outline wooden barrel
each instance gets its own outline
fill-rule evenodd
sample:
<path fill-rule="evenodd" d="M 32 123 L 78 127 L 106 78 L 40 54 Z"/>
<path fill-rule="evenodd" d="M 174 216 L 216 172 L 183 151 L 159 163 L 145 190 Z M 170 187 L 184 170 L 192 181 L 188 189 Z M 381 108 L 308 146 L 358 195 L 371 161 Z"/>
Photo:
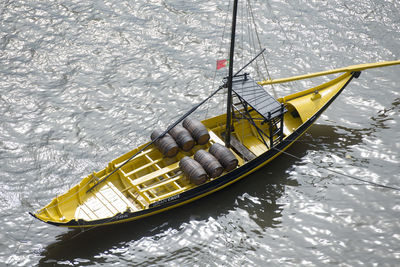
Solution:
<path fill-rule="evenodd" d="M 238 161 L 234 154 L 227 148 L 219 143 L 215 143 L 210 147 L 209 151 L 212 155 L 216 157 L 226 171 L 230 171 L 236 168 L 238 164 Z"/>
<path fill-rule="evenodd" d="M 196 152 L 194 156 L 194 160 L 195 160 L 200 163 L 200 164 L 205 170 L 209 176 L 209 177 L 213 178 L 217 177 L 221 175 L 224 169 L 217 159 L 211 154 L 208 152 L 204 150 L 201 149 Z"/>
<path fill-rule="evenodd" d="M 179 150 L 179 148 L 177 144 L 173 138 L 167 133 L 163 137 L 158 139 L 154 143 L 156 146 L 164 156 L 168 157 L 172 157 L 176 156 Z M 164 132 L 161 130 L 157 129 L 152 132 L 151 136 L 151 140 L 154 140 L 162 134 Z"/>
<path fill-rule="evenodd" d="M 210 137 L 210 136 L 206 127 L 199 121 L 188 117 L 182 122 L 183 127 L 187 129 L 199 145 L 203 145 L 207 143 L 209 141 Z"/>
<path fill-rule="evenodd" d="M 179 125 L 178 125 L 169 131 L 170 134 L 174 139 L 180 148 L 184 151 L 190 151 L 193 147 L 195 144 L 195 142 L 190 133 L 183 127 Z"/>
<path fill-rule="evenodd" d="M 207 180 L 207 174 L 203 167 L 198 162 L 191 158 L 187 156 L 185 156 L 180 160 L 179 165 L 180 168 L 189 179 L 190 181 L 191 182 L 197 185 L 199 185 L 203 183 Z"/>

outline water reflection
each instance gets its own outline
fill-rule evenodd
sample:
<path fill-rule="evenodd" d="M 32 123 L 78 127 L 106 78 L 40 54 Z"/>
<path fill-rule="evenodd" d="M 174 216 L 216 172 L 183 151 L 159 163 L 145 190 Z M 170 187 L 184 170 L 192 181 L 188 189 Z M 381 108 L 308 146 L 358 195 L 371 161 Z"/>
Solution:
<path fill-rule="evenodd" d="M 389 121 L 395 122 L 395 120 L 392 115 L 398 114 L 400 106 L 400 98 L 396 98 L 391 104 L 391 107 L 387 109 L 384 109 L 378 112 L 379 113 L 375 116 L 371 117 L 372 122 L 371 125 L 371 132 L 375 132 L 380 130 L 383 129 L 392 129 L 391 125 L 387 125 Z"/>
<path fill-rule="evenodd" d="M 243 180 L 219 192 L 184 206 L 139 221 L 105 227 L 100 227 L 84 231 L 72 230 L 57 237 L 57 242 L 49 245 L 42 251 L 40 262 L 41 266 L 52 265 L 56 262 L 68 261 L 72 262 L 76 259 L 85 259 L 96 262 L 101 260 L 95 257 L 112 249 L 121 248 L 133 243 L 139 245 L 149 239 L 154 242 L 162 236 L 183 236 L 184 228 L 195 227 L 197 223 L 212 223 L 218 220 L 222 223 L 235 223 L 240 226 L 240 219 L 237 219 L 238 213 L 243 213 L 263 231 L 269 228 L 280 227 L 284 205 L 280 200 L 285 194 L 286 186 L 295 187 L 300 184 L 290 176 L 291 171 L 295 166 L 307 164 L 302 160 L 310 150 L 330 150 L 354 145 L 361 142 L 364 131 L 326 125 L 314 125 L 307 134 L 288 150 L 289 155 L 285 153 L 265 167 Z"/>

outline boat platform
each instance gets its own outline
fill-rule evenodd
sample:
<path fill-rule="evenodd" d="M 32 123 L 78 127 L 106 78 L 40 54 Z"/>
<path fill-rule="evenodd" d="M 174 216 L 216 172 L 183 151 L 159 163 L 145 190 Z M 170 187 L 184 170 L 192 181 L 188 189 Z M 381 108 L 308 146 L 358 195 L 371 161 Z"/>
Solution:
<path fill-rule="evenodd" d="M 233 77 L 232 84 L 232 90 L 242 102 L 248 104 L 251 108 L 255 110 L 267 121 L 273 120 L 277 117 L 281 116 L 282 112 L 281 104 L 253 79 L 248 74 L 244 74 Z M 285 108 L 282 113 L 286 112 Z"/>

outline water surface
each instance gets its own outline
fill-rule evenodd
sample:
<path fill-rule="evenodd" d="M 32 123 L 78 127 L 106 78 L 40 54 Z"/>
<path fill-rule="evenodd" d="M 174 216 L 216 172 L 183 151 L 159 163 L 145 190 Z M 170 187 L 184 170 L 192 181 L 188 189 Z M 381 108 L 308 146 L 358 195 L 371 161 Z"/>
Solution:
<path fill-rule="evenodd" d="M 215 73 L 215 60 L 227 57 L 229 25 L 225 24 L 226 14 L 231 5 L 222 1 L 83 1 L 22 1 L 3 1 L 0 10 L 0 210 L 0 265 L 21 266 L 107 266 L 111 265 L 156 266 L 299 266 L 320 266 L 325 264 L 345 266 L 371 265 L 396 266 L 400 257 L 400 195 L 398 191 L 368 185 L 330 170 L 377 183 L 399 187 L 400 137 L 399 115 L 400 103 L 400 67 L 390 67 L 362 72 L 359 79 L 353 81 L 314 126 L 288 152 L 292 155 L 283 155 L 253 175 L 215 194 L 180 208 L 141 221 L 86 231 L 62 229 L 47 225 L 31 218 L 28 214 L 44 205 L 93 171 L 102 169 L 110 161 L 149 139 L 150 133 L 155 126 L 166 127 L 216 88 L 227 69 Z M 400 59 L 400 5 L 398 1 L 344 1 L 269 1 L 257 1 L 252 4 L 261 43 L 267 50 L 265 55 L 271 77 L 277 78 L 368 62 Z M 242 33 L 247 31 L 247 24 L 238 24 L 237 66 L 243 65 L 258 51 Z M 308 82 L 297 82 L 275 87 L 277 94 L 281 96 L 316 84 L 325 79 L 316 79 Z M 201 118 L 223 112 L 223 96 L 219 94 L 208 106 L 196 115 Z M 241 5 L 239 22 L 248 22 L 247 10 Z M 248 69 L 258 78 L 256 65 Z M 259 60 L 260 72 L 265 72 Z"/>

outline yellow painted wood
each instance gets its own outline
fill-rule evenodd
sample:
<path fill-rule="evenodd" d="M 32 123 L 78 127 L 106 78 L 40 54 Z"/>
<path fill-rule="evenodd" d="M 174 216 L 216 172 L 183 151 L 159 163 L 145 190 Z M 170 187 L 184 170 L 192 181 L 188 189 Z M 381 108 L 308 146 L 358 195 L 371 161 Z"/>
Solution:
<path fill-rule="evenodd" d="M 351 77 L 351 73 L 349 72 L 347 72 L 336 78 L 328 82 L 309 89 L 303 91 L 288 95 L 282 98 L 278 99 L 278 101 L 285 103 L 289 102 L 289 101 L 298 97 L 300 97 L 311 94 L 324 88 L 326 88 L 332 85 L 335 85 L 342 81 L 344 79 L 348 79 Z"/>
<path fill-rule="evenodd" d="M 125 188 L 123 192 L 126 191 L 134 190 L 134 192 L 139 194 L 139 196 L 143 198 L 143 200 L 147 203 L 142 203 L 142 201 L 140 201 L 140 204 L 146 206 L 151 202 L 149 197 L 145 194 L 141 192 L 139 187 L 137 186 L 139 185 L 134 184 L 133 179 L 132 181 L 129 177 L 125 177 L 124 176 L 125 180 L 129 186 Z"/>
<path fill-rule="evenodd" d="M 155 171 L 136 179 L 131 182 L 135 185 L 139 185 L 145 182 L 149 181 L 165 174 L 169 172 L 174 171 L 178 169 L 179 163 L 177 162 L 156 171 Z"/>
<path fill-rule="evenodd" d="M 155 185 L 145 187 L 140 190 L 140 192 L 145 192 L 165 185 L 170 184 L 182 178 L 183 176 L 182 174 L 172 178 L 168 179 L 158 183 L 154 184 Z M 183 188 L 181 187 L 177 188 L 179 189 Z"/>
<path fill-rule="evenodd" d="M 259 156 L 267 151 L 268 149 L 257 137 L 253 136 L 249 136 L 243 139 L 243 143 L 251 152 L 257 156 Z M 267 142 L 270 140 L 266 140 Z"/>
<path fill-rule="evenodd" d="M 164 182 L 163 186 L 168 192 L 168 189 L 169 191 L 168 186 L 171 186 L 175 188 L 176 189 L 181 189 L 181 187 L 175 182 L 179 179 L 171 179 L 171 176 L 167 173 L 166 173 L 162 176 L 167 180 L 165 181 L 170 181 L 165 183 Z M 154 165 L 158 170 L 163 169 L 156 163 L 154 163 Z M 158 188 L 161 186 L 158 186 L 153 189 Z M 150 160 L 152 160 L 151 158 Z M 181 175 L 180 177 L 182 177 Z"/>
<path fill-rule="evenodd" d="M 352 76 L 346 74 L 339 77 L 334 84 L 327 83 L 325 87 L 315 88 L 311 90 L 306 91 L 304 95 L 297 95 L 287 98 L 291 100 L 284 99 L 290 104 L 295 107 L 301 118 L 303 123 L 310 118 L 324 105 L 346 84 L 351 77 Z M 320 96 L 319 98 L 313 99 L 314 91 L 317 91 Z"/>
<path fill-rule="evenodd" d="M 133 150 L 112 161 L 115 165 L 117 167 L 121 165 L 128 159 L 138 151 L 148 144 L 149 143 L 146 143 Z M 136 160 L 143 156 L 152 152 L 156 151 L 156 148 L 154 147 L 150 147 L 140 153 L 135 157 Z"/>
<path fill-rule="evenodd" d="M 158 158 L 160 159 L 157 159 L 153 161 L 143 165 L 135 169 L 128 173 L 126 173 L 126 176 L 130 176 L 138 172 L 150 167 L 156 163 L 160 162 L 161 160 L 162 162 L 162 158 Z"/>
<path fill-rule="evenodd" d="M 340 68 L 332 70 L 325 71 L 302 75 L 286 78 L 266 80 L 258 83 L 263 86 L 265 85 L 283 83 L 299 80 L 312 78 L 322 76 L 326 76 L 332 74 L 347 72 L 362 71 L 367 69 L 383 67 L 388 66 L 396 65 L 400 64 L 400 60 L 395 60 L 397 61 L 387 61 L 374 63 L 370 63 L 348 66 L 349 67 Z"/>

